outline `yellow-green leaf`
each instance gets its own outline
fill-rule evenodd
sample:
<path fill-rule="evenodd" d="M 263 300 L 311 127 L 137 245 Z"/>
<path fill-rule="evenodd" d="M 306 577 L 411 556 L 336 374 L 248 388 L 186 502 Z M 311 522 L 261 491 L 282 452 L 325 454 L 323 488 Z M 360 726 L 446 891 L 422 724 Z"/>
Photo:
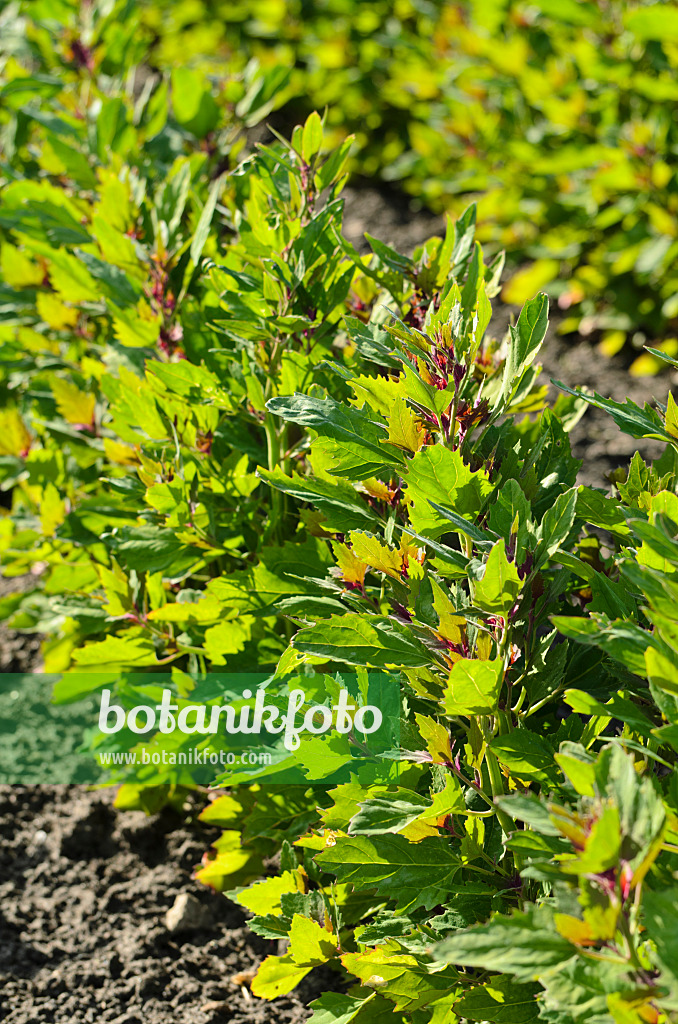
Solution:
<path fill-rule="evenodd" d="M 388 414 L 388 426 L 389 430 L 388 441 L 397 447 L 409 453 L 416 453 L 422 447 L 425 437 L 425 428 L 403 398 L 397 396 Z"/>
<path fill-rule="evenodd" d="M 503 660 L 483 661 L 461 659 L 455 663 L 450 673 L 444 696 L 444 707 L 447 714 L 456 716 L 461 715 L 465 716 L 490 713 L 496 710 L 499 694 L 504 676 Z"/>
<path fill-rule="evenodd" d="M 521 581 L 514 563 L 510 563 L 506 556 L 504 538 L 494 544 L 488 557 L 483 577 L 476 585 L 474 604 L 486 612 L 506 617 L 514 605 L 521 587 Z"/>

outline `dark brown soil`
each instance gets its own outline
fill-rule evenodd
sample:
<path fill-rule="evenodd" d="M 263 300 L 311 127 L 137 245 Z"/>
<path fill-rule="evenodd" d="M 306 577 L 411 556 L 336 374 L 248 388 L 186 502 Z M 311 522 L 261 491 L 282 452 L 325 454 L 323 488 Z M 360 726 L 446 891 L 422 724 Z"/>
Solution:
<path fill-rule="evenodd" d="M 308 1017 L 307 1003 L 332 986 L 337 976 L 320 972 L 310 976 L 294 993 L 271 1004 L 254 997 L 245 985 L 232 982 L 233 975 L 254 968 L 268 954 L 277 952 L 277 943 L 259 938 L 247 930 L 244 913 L 235 904 L 192 880 L 192 871 L 218 832 L 168 811 L 149 818 L 141 812 L 118 812 L 112 805 L 114 793 L 109 790 L 91 792 L 79 787 L 0 787 L 0 1020 L 8 1024 L 173 1024 L 259 1024 L 300 1022 Z M 178 933 L 169 931 L 164 916 L 180 893 L 191 893 L 207 911 L 208 927 Z"/>
<path fill-rule="evenodd" d="M 604 358 L 593 343 L 576 335 L 559 336 L 552 326 L 539 359 L 543 366 L 543 381 L 558 380 L 570 387 L 583 388 L 622 403 L 629 398 L 642 408 L 646 402 L 652 403 L 655 398 L 665 404 L 669 390 L 676 391 L 676 375 L 669 374 L 653 377 L 633 377 L 629 375 L 626 360 L 622 354 L 611 359 Z M 578 482 L 607 490 L 609 486 L 608 474 L 617 467 L 626 467 L 637 449 L 646 461 L 659 457 L 666 445 L 644 439 L 636 440 L 620 431 L 610 416 L 603 411 L 589 406 L 583 418 L 571 432 L 570 437 L 574 456 L 583 461 Z M 551 385 L 551 394 L 554 399 L 558 389 Z"/>
<path fill-rule="evenodd" d="M 231 977 L 256 966 L 276 945 L 249 933 L 240 909 L 224 897 L 207 891 L 192 879 L 192 873 L 215 834 L 188 817 L 166 811 L 149 819 L 140 812 L 117 812 L 111 791 L 90 792 L 80 787 L 0 786 L 0 1020 L 9 1024 L 142 1024 L 179 1024 L 301 1022 L 309 1016 L 308 1002 L 336 984 L 334 974 L 316 972 L 291 995 L 270 1004 L 257 999 Z M 587 386 L 622 402 L 627 395 L 641 405 L 655 395 L 664 401 L 671 378 L 629 378 L 624 359 L 604 360 L 587 339 L 561 337 L 551 329 L 542 356 L 545 378 L 556 377 L 571 385 Z M 441 219 L 415 210 L 404 200 L 368 189 L 347 194 L 345 222 L 349 238 L 365 252 L 364 230 L 407 251 L 441 229 Z M 646 458 L 658 454 L 657 446 L 625 437 L 606 415 L 591 409 L 572 435 L 575 456 L 584 459 L 581 481 L 606 488 L 606 474 L 617 465 L 625 464 L 638 446 Z M 12 633 L 0 627 L 0 672 L 36 671 L 39 664 L 38 641 Z M 190 893 L 205 907 L 210 923 L 198 931 L 169 932 L 164 915 L 180 893 Z M 493 329 L 502 334 L 513 310 L 499 309 Z M 19 581 L 0 581 L 0 594 L 24 585 Z"/>

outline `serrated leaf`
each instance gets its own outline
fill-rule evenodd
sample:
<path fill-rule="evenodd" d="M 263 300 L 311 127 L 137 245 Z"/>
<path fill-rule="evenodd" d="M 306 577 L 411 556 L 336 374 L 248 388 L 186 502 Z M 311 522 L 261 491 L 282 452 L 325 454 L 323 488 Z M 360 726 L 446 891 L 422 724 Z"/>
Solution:
<path fill-rule="evenodd" d="M 397 788 L 381 796 L 373 796 L 360 803 L 359 809 L 352 818 L 348 830 L 350 835 L 380 835 L 400 832 L 410 823 L 418 818 L 422 813 L 430 808 L 430 802 L 424 795 L 405 789 Z"/>
<path fill-rule="evenodd" d="M 524 984 L 516 983 L 509 978 L 500 976 L 493 979 L 486 985 L 473 988 L 454 1004 L 455 1013 L 468 1020 L 493 1022 L 491 1024 L 527 1024 L 538 1019 L 540 1015 L 540 1007 L 537 1001 L 537 994 L 542 991 L 541 985 L 532 983 Z"/>
<path fill-rule="evenodd" d="M 378 616 L 345 615 L 332 617 L 296 634 L 293 641 L 294 648 L 300 652 L 349 664 L 379 668 L 408 666 L 413 667 L 427 665 L 430 661 L 430 655 L 424 645 L 416 639 L 408 628 L 396 620 Z"/>
<path fill-rule="evenodd" d="M 460 455 L 440 445 L 424 447 L 413 458 L 408 466 L 406 495 L 410 521 L 417 532 L 435 539 L 449 531 L 449 524 L 431 506 L 431 501 L 448 506 L 459 515 L 473 520 L 481 511 L 492 490 L 487 474 L 481 470 L 473 472 L 465 465 Z"/>
<path fill-rule="evenodd" d="M 288 953 L 284 956 L 271 955 L 265 958 L 259 967 L 251 985 L 251 990 L 254 995 L 262 999 L 271 1000 L 286 994 L 293 990 L 314 966 L 299 966 Z"/>
<path fill-rule="evenodd" d="M 403 566 L 402 554 L 397 550 L 389 548 L 377 538 L 361 532 L 351 532 L 350 537 L 353 554 L 365 564 L 395 579 L 400 579 Z"/>
<path fill-rule="evenodd" d="M 351 1024 L 361 1012 L 365 1005 L 369 1015 L 370 1003 L 374 998 L 373 994 L 366 998 L 362 996 L 352 996 L 347 994 L 335 992 L 327 992 L 309 1005 L 313 1012 L 307 1024 Z"/>
<path fill-rule="evenodd" d="M 214 844 L 209 854 L 203 861 L 203 865 L 195 874 L 195 879 L 220 892 L 238 885 L 247 885 L 263 874 L 263 860 L 259 853 L 242 846 L 240 832 L 233 830 L 226 830 Z"/>
<path fill-rule="evenodd" d="M 344 544 L 333 543 L 332 546 L 337 562 L 337 568 L 343 581 L 351 585 L 356 585 L 363 588 L 365 575 L 368 567 L 367 562 L 361 559 L 356 552 Z"/>
<path fill-rule="evenodd" d="M 204 650 L 211 663 L 215 665 L 227 665 L 227 655 L 235 654 L 243 650 L 251 635 L 252 618 L 244 615 L 240 620 L 223 622 L 209 628 L 205 631 Z"/>
<path fill-rule="evenodd" d="M 388 441 L 396 447 L 408 453 L 416 453 L 422 447 L 425 437 L 425 429 L 414 413 L 408 406 L 405 400 L 400 397 L 396 397 L 388 415 Z"/>
<path fill-rule="evenodd" d="M 282 916 L 280 901 L 282 895 L 300 891 L 301 880 L 298 872 L 287 871 L 282 874 L 255 881 L 248 889 L 233 891 L 229 894 L 230 898 L 256 915 L 265 915 Z"/>
<path fill-rule="evenodd" d="M 359 375 L 351 379 L 349 383 L 356 396 L 357 403 L 361 405 L 365 402 L 377 413 L 388 419 L 394 404 L 405 396 L 406 390 L 402 378 L 395 380 L 391 377 L 372 377 L 364 375 Z"/>
<path fill-rule="evenodd" d="M 380 994 L 394 1003 L 396 1010 L 405 1010 L 409 1013 L 429 1003 L 454 989 L 458 982 L 458 974 L 454 969 L 425 963 L 410 955 L 378 947 L 359 953 L 347 953 L 342 956 L 342 962 L 347 971 L 359 978 L 364 986 L 378 989 Z"/>
<path fill-rule="evenodd" d="M 325 962 L 335 956 L 337 952 L 337 938 L 315 921 L 307 917 L 294 913 L 290 930 L 290 943 L 289 954 L 294 962 L 300 966 L 311 967 Z"/>
<path fill-rule="evenodd" d="M 449 729 L 444 725 L 433 718 L 416 713 L 415 718 L 428 752 L 434 762 L 443 763 L 452 761 L 452 754 Z"/>
<path fill-rule="evenodd" d="M 458 932 L 434 949 L 436 956 L 456 965 L 482 968 L 514 975 L 517 979 L 528 982 L 536 979 L 541 973 L 565 963 L 576 954 L 576 948 L 549 926 L 550 922 L 548 916 L 532 909 L 526 913 L 516 913 L 511 917 L 496 916 L 487 924 Z"/>
<path fill-rule="evenodd" d="M 546 783 L 553 780 L 557 773 L 553 750 L 545 739 L 527 730 L 514 730 L 512 733 L 494 738 L 489 745 L 501 763 L 512 773 L 522 779 Z"/>
<path fill-rule="evenodd" d="M 127 638 L 115 636 L 108 636 L 104 641 L 91 643 L 73 653 L 73 658 L 81 666 L 92 666 L 92 670 L 101 671 L 108 668 L 121 665 L 130 666 L 143 666 L 157 664 L 157 656 L 153 642 L 146 638 Z"/>
<path fill-rule="evenodd" d="M 460 870 L 460 863 L 446 840 L 435 838 L 424 839 L 421 843 L 411 844 L 401 835 L 386 835 L 377 837 L 357 836 L 339 836 L 333 846 L 328 847 L 315 858 L 323 869 L 336 875 L 340 882 L 352 883 L 360 889 L 376 888 L 381 899 L 393 900 L 401 911 L 423 906 L 429 909 L 445 899 Z"/>
<path fill-rule="evenodd" d="M 484 661 L 461 659 L 453 665 L 445 690 L 444 707 L 447 714 L 455 716 L 459 715 L 468 716 L 478 714 L 487 714 L 496 710 L 499 695 L 504 677 L 503 660 Z"/>
<path fill-rule="evenodd" d="M 486 612 L 506 618 L 516 602 L 522 584 L 514 563 L 508 561 L 505 549 L 505 542 L 503 538 L 494 544 L 487 559 L 483 576 L 476 584 L 473 604 Z"/>

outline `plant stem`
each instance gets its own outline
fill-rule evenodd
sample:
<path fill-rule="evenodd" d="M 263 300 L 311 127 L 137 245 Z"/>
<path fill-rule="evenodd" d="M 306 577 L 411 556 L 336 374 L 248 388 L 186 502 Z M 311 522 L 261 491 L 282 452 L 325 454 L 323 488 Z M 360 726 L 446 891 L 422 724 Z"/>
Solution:
<path fill-rule="evenodd" d="M 272 414 L 267 410 L 264 421 L 264 427 L 266 436 L 268 469 L 271 473 L 280 462 L 280 439 L 276 421 Z M 275 537 L 278 541 L 282 541 L 283 494 L 276 488 L 271 488 L 271 505 L 269 523 L 267 534 Z"/>
<path fill-rule="evenodd" d="M 493 798 L 505 795 L 504 783 L 497 757 L 492 750 L 486 747 L 485 756 L 485 761 L 487 765 L 489 774 Z M 516 822 L 502 810 L 496 807 L 496 814 L 504 832 L 508 836 L 517 830 Z M 519 854 L 514 851 L 514 860 L 517 872 L 522 866 L 522 860 Z"/>

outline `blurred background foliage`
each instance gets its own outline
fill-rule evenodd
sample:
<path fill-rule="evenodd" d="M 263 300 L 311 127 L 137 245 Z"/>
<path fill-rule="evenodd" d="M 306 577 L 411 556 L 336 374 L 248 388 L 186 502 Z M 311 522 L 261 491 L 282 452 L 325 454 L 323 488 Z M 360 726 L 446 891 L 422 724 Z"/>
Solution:
<path fill-rule="evenodd" d="M 503 289 L 505 301 L 518 304 L 544 287 L 557 299 L 563 316 L 559 330 L 595 334 L 609 355 L 629 341 L 639 347 L 650 338 L 675 356 L 678 346 L 678 190 L 676 176 L 678 69 L 678 5 L 632 0 L 371 0 L 32 0 L 5 4 L 2 15 L 3 149 L 12 163 L 10 178 L 28 170 L 15 155 L 31 161 L 30 131 L 53 129 L 55 102 L 72 128 L 94 96 L 105 112 L 94 148 L 164 174 L 181 151 L 201 154 L 218 170 L 226 169 L 248 141 L 247 131 L 266 119 L 284 133 L 314 110 L 326 108 L 331 142 L 356 134 L 351 167 L 355 180 L 378 181 L 431 209 L 459 214 L 472 198 L 478 200 L 478 236 L 489 253 L 505 248 L 512 276 Z M 69 141 L 63 132 L 41 156 L 43 170 L 57 173 Z M 654 357 L 644 354 L 634 367 L 651 371 Z M 34 109 L 49 100 L 51 124 Z"/>

